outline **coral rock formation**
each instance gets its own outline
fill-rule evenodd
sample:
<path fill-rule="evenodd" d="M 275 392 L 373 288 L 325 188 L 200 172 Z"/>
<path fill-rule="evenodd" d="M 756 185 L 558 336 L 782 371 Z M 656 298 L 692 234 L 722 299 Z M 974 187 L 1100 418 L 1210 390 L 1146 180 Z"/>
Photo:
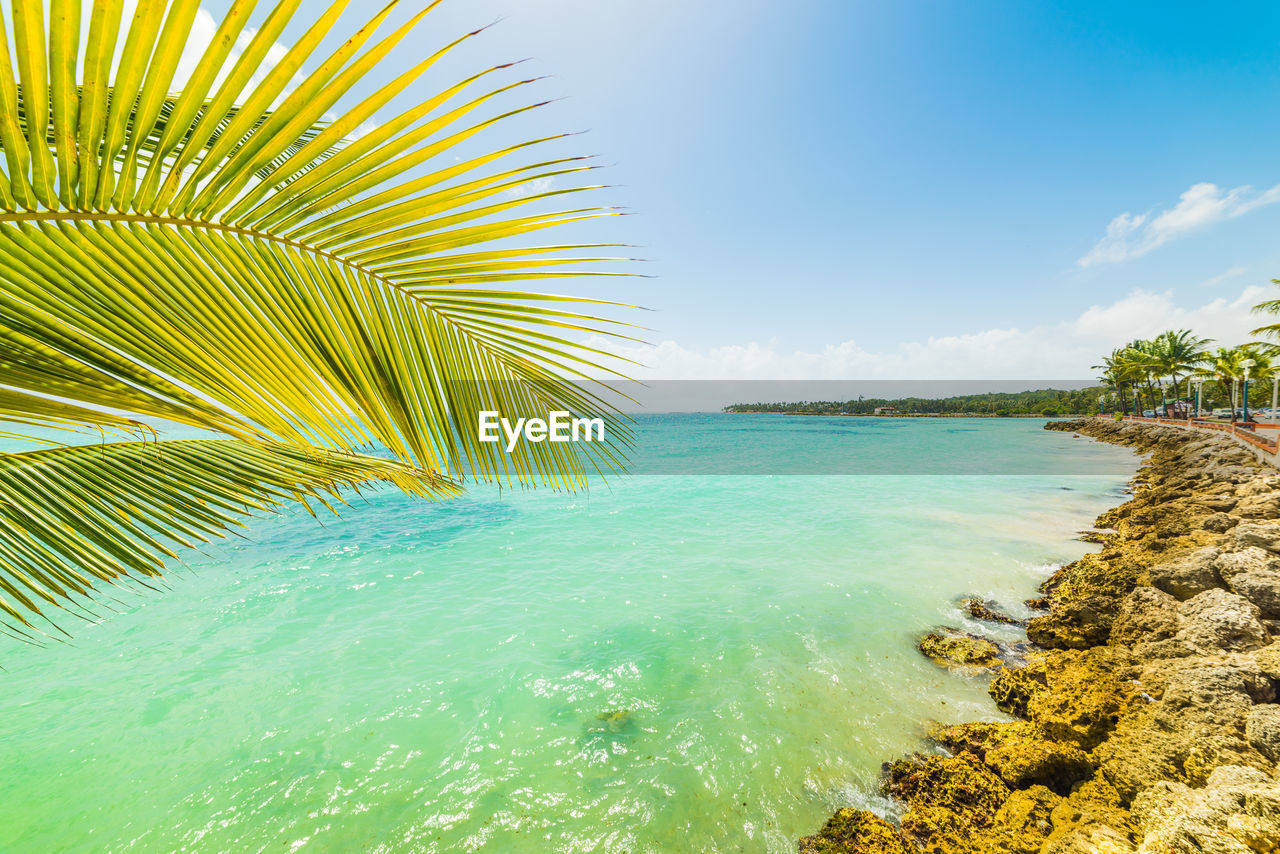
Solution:
<path fill-rule="evenodd" d="M 1156 425 L 1093 419 L 1049 423 L 1048 427 L 1123 445 L 1151 455 L 1134 481 L 1133 499 L 1099 517 L 1102 549 L 1062 568 L 1042 585 L 1043 599 L 1026 603 L 1042 612 L 1027 623 L 1027 638 L 1040 647 L 1020 666 L 1001 666 L 995 645 L 957 632 L 929 635 L 920 650 L 941 663 L 971 671 L 1000 666 L 988 689 L 997 707 L 1020 720 L 936 727 L 930 735 L 946 753 L 916 755 L 886 765 L 885 789 L 905 807 L 898 827 L 869 813 L 842 809 L 819 834 L 801 842 L 801 851 L 817 854 L 904 851 L 1051 854 L 1097 852 L 1280 853 L 1280 557 L 1280 474 L 1226 437 Z"/>

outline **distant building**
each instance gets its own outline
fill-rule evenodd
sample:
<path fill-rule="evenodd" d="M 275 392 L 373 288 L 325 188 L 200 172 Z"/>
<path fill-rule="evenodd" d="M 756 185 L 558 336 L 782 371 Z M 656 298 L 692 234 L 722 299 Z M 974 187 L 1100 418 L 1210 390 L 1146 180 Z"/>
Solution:
<path fill-rule="evenodd" d="M 893 407 L 886 406 L 884 407 L 878 407 L 874 409 L 874 415 L 892 415 L 897 413 L 897 410 Z"/>

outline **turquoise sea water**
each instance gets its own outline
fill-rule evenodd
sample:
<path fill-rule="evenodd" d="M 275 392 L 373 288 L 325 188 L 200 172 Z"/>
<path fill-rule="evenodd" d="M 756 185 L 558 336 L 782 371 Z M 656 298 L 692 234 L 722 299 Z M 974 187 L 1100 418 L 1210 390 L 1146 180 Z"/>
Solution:
<path fill-rule="evenodd" d="M 1127 451 L 1044 430 L 1033 420 L 841 421 L 843 433 L 817 440 L 805 432 L 836 430 L 833 420 L 759 416 L 648 416 L 639 422 L 646 470 L 725 471 L 707 459 L 772 460 L 759 471 L 805 471 L 815 440 L 852 448 L 876 475 L 641 474 L 577 495 L 478 488 L 451 504 L 434 505 L 380 492 L 320 524 L 301 512 L 255 519 L 248 536 L 190 556 L 163 595 L 121 595 L 109 621 L 76 625 L 71 646 L 0 646 L 0 745 L 0 851 L 788 852 L 840 805 L 886 807 L 875 794 L 880 762 L 921 746 L 921 721 L 996 718 L 982 680 L 953 676 L 919 657 L 913 638 L 936 624 L 966 625 L 953 601 L 973 593 L 1016 607 L 1053 568 L 1090 548 L 1073 537 L 1116 502 L 1136 462 Z M 941 442 L 954 460 L 982 459 L 973 470 L 1041 474 L 909 475 Z"/>

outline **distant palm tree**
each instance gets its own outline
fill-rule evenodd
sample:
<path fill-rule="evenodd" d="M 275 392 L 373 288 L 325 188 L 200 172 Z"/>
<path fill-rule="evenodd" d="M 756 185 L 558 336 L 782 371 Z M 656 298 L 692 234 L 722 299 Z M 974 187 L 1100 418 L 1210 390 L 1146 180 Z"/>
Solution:
<path fill-rule="evenodd" d="M 84 33 L 77 1 L 52 0 L 47 22 L 41 0 L 13 0 L 14 53 L 0 27 L 0 418 L 14 425 L 8 436 L 34 437 L 36 428 L 64 431 L 44 449 L 0 454 L 0 629 L 30 640 L 41 629 L 31 621 L 64 607 L 80 611 L 95 588 L 159 576 L 178 550 L 224 534 L 243 512 L 338 496 L 340 488 L 379 480 L 432 499 L 455 495 L 464 476 L 581 486 L 587 473 L 621 465 L 618 445 L 521 444 L 510 456 L 477 436 L 477 413 L 496 409 L 512 419 L 560 410 L 606 419 L 611 439 L 626 442 L 627 425 L 601 394 L 582 384 L 606 355 L 578 342 L 616 327 L 575 307 L 600 301 L 506 289 L 513 282 L 595 273 L 566 271 L 565 265 L 604 261 L 600 245 L 525 245 L 523 238 L 548 227 L 615 213 L 593 205 L 548 206 L 588 188 L 572 182 L 588 167 L 573 157 L 540 156 L 503 166 L 557 137 L 477 149 L 475 135 L 530 106 L 492 116 L 485 105 L 531 80 L 470 93 L 496 69 L 489 69 L 385 117 L 378 112 L 468 35 L 427 56 L 388 84 L 366 80 L 431 7 L 377 42 L 370 41 L 391 10 L 388 5 L 326 55 L 318 52 L 347 2 L 330 7 L 278 60 L 268 59 L 298 3 L 283 2 L 253 29 L 247 27 L 253 0 L 234 0 L 179 94 L 170 94 L 200 4 L 194 0 L 139 3 L 132 21 L 121 21 L 121 2 L 97 1 Z M 163 420 L 203 428 L 229 438 L 158 442 L 150 425 Z M 363 92 L 345 112 L 337 104 L 352 92 Z M 98 444 L 99 430 L 120 441 Z"/>

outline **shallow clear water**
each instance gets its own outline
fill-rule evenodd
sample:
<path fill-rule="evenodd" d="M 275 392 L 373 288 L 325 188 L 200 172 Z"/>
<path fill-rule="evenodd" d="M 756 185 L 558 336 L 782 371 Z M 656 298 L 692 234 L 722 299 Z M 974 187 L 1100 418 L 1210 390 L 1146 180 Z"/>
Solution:
<path fill-rule="evenodd" d="M 839 805 L 874 805 L 880 762 L 920 746 L 921 721 L 996 717 L 981 679 L 964 679 L 936 668 L 913 651 L 913 636 L 936 624 L 964 625 L 953 600 L 972 593 L 1016 606 L 1050 570 L 1090 548 L 1073 537 L 1116 502 L 1135 463 L 1128 451 L 1041 430 L 1040 421 L 965 421 L 976 447 L 989 447 L 995 429 L 1015 471 L 1018 455 L 1045 455 L 1089 475 L 637 476 L 577 496 L 478 489 L 460 501 L 436 506 L 385 492 L 355 503 L 337 520 L 291 514 L 254 520 L 250 537 L 192 556 L 164 595 L 123 595 L 109 621 L 76 625 L 71 646 L 0 648 L 0 744 L 0 851 L 448 851 L 541 852 L 794 851 L 794 837 L 813 831 Z M 640 421 L 646 452 L 696 463 L 708 430 L 737 431 L 736 452 L 784 454 L 814 419 L 726 416 L 662 416 Z M 950 421 L 918 421 L 879 447 L 904 470 Z"/>

